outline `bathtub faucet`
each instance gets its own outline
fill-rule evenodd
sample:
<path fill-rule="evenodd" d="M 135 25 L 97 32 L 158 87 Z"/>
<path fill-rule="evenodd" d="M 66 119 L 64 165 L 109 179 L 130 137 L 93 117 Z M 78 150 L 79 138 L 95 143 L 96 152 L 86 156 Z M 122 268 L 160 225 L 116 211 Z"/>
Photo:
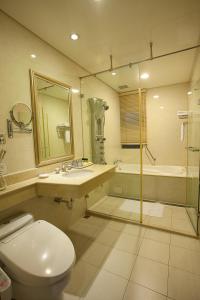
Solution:
<path fill-rule="evenodd" d="M 121 161 L 122 163 L 122 160 L 115 160 L 113 163 L 113 164 L 118 166 Z"/>

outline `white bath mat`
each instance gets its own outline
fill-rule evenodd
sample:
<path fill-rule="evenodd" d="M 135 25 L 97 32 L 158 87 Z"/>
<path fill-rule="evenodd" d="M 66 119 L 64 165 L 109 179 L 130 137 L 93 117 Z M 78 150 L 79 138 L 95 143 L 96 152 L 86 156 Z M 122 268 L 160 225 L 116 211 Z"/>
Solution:
<path fill-rule="evenodd" d="M 159 217 L 163 217 L 164 209 L 164 205 L 159 203 L 143 202 L 143 214 L 151 216 Z M 139 214 L 140 212 L 140 202 L 135 200 L 130 200 L 128 199 L 123 202 L 123 204 L 118 208 L 123 211 L 136 213 Z"/>

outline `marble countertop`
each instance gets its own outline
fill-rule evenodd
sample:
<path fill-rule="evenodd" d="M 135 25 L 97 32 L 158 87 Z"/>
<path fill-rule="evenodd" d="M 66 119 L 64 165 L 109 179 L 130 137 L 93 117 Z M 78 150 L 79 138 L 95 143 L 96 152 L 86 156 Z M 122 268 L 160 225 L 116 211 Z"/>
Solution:
<path fill-rule="evenodd" d="M 101 184 L 101 177 L 106 179 L 106 175 L 113 173 L 115 170 L 115 165 L 97 165 L 93 165 L 81 170 L 89 170 L 88 175 L 86 176 L 81 176 L 71 177 L 63 176 L 63 174 L 55 174 L 55 172 L 49 173 L 50 175 L 49 177 L 44 179 L 40 179 L 36 177 L 13 184 L 8 185 L 6 189 L 0 192 L 0 198 L 7 196 L 11 193 L 16 192 L 20 190 L 32 187 L 36 187 L 37 194 L 41 195 L 45 194 L 45 195 L 49 194 L 46 187 L 52 192 L 54 189 L 57 195 L 58 190 L 54 188 L 62 187 L 61 189 L 65 188 L 65 190 L 74 191 L 80 187 L 90 185 L 90 190 L 94 187 L 95 183 L 97 184 Z M 69 173 L 74 171 L 77 169 L 72 169 Z M 74 194 L 78 196 L 80 193 Z"/>

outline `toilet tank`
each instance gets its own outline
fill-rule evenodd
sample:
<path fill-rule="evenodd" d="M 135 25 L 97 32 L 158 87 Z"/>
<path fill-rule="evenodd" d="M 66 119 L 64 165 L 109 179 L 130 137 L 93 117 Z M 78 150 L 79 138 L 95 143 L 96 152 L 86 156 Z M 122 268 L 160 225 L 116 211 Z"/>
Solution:
<path fill-rule="evenodd" d="M 34 219 L 32 215 L 30 214 L 22 214 L 18 216 L 13 218 L 7 219 L 4 222 L 0 223 L 0 240 L 10 235 L 20 229 L 29 224 L 33 223 Z"/>

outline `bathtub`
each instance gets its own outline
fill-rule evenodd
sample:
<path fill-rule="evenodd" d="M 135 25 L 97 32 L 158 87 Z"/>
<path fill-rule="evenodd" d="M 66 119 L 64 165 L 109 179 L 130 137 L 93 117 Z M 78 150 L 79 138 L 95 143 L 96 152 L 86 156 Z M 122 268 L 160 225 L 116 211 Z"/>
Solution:
<path fill-rule="evenodd" d="M 186 168 L 181 166 L 173 166 L 163 165 L 157 166 L 147 165 L 143 165 L 143 174 L 146 175 L 166 176 L 179 177 L 186 177 Z M 116 171 L 116 172 L 123 173 L 136 174 L 140 174 L 140 165 L 138 164 L 132 164 L 124 163 L 120 163 L 117 168 Z"/>
<path fill-rule="evenodd" d="M 143 198 L 144 200 L 175 204 L 182 205 L 186 204 L 186 168 L 181 166 L 173 166 L 163 165 L 157 166 L 147 165 L 143 165 L 143 177 L 142 181 L 143 185 Z M 128 198 L 139 199 L 140 191 L 140 164 L 135 164 L 121 163 L 117 166 L 115 174 L 111 179 L 109 183 L 109 195 L 123 197 Z"/>

